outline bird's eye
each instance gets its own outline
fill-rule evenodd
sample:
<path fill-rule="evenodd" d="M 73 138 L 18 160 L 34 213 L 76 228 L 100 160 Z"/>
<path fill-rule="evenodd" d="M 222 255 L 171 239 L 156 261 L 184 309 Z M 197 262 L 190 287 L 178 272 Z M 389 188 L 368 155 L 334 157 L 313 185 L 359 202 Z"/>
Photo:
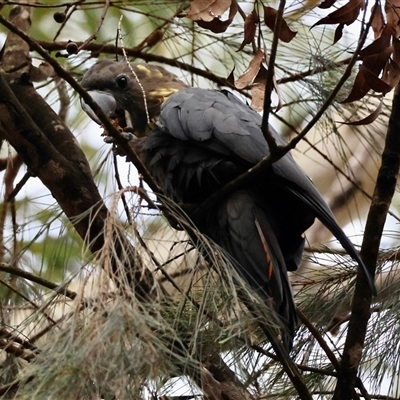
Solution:
<path fill-rule="evenodd" d="M 127 87 L 128 85 L 128 79 L 126 75 L 119 75 L 116 79 L 117 84 L 120 89 L 123 89 Z"/>

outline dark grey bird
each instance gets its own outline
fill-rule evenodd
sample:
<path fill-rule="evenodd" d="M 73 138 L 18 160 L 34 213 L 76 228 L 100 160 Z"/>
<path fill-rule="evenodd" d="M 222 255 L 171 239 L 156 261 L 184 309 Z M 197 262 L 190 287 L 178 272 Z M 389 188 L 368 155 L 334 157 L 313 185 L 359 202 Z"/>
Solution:
<path fill-rule="evenodd" d="M 216 191 L 258 163 L 271 153 L 261 130 L 261 116 L 227 90 L 209 90 L 187 86 L 162 67 L 145 64 L 130 64 L 103 59 L 89 69 L 82 80 L 82 85 L 108 116 L 117 118 L 121 127 L 131 124 L 136 138 L 131 141 L 131 145 L 164 193 L 177 203 L 195 205 L 201 203 Z M 303 234 L 317 218 L 331 231 L 351 257 L 356 261 L 367 277 L 371 290 L 375 291 L 373 280 L 352 244 L 337 223 L 331 211 L 313 184 L 296 163 L 290 154 L 286 154 L 256 178 L 251 179 L 239 189 L 223 199 L 196 222 L 198 229 L 212 239 L 231 256 L 234 266 L 250 287 L 266 300 L 280 316 L 282 328 L 282 343 L 287 352 L 291 348 L 297 322 L 296 311 L 287 272 L 297 270 L 301 261 L 305 240 Z M 279 145 L 285 144 L 278 133 L 271 126 L 269 130 Z M 93 119 L 99 122 L 92 110 L 82 101 L 83 108 Z M 152 129 L 148 127 L 148 120 L 157 122 Z"/>

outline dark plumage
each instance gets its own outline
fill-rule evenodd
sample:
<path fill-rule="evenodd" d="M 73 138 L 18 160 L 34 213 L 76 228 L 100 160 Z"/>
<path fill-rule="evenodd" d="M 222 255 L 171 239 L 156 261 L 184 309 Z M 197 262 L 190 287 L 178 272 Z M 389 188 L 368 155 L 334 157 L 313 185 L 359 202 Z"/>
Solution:
<path fill-rule="evenodd" d="M 134 130 L 139 138 L 132 141 L 133 147 L 166 195 L 179 203 L 201 203 L 211 194 L 256 164 L 269 154 L 269 149 L 261 130 L 261 116 L 228 91 L 208 90 L 197 88 L 188 88 L 173 75 L 161 68 L 144 64 L 132 64 L 145 91 L 150 119 L 158 119 L 157 125 L 150 132 L 146 132 L 147 123 L 142 91 L 126 64 L 103 60 L 98 63 L 85 74 L 82 83 L 107 114 L 118 116 L 123 126 L 123 111 L 129 111 Z M 253 289 L 266 299 L 281 317 L 284 329 L 283 342 L 287 350 L 291 347 L 297 320 L 287 272 L 297 269 L 301 261 L 304 244 L 303 232 L 309 228 L 316 217 L 333 233 L 347 251 L 367 273 L 364 266 L 352 244 L 337 224 L 331 211 L 315 187 L 294 161 L 291 155 L 287 154 L 263 173 L 223 200 L 197 223 L 199 229 L 211 238 L 231 255 L 237 270 Z M 279 145 L 284 143 L 277 132 L 269 128 Z"/>

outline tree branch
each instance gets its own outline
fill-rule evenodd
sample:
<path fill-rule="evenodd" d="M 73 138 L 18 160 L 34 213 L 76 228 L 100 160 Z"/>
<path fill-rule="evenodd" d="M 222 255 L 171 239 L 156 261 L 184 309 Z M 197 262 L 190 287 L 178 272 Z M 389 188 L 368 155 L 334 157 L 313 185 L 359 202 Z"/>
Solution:
<path fill-rule="evenodd" d="M 400 163 L 400 86 L 397 86 L 395 91 L 384 150 L 382 156 L 382 163 L 379 171 L 370 209 L 368 214 L 363 242 L 360 254 L 371 276 L 375 274 L 380 242 L 387 215 L 396 186 Z M 351 394 L 357 378 L 357 372 L 360 364 L 367 328 L 372 300 L 372 294 L 369 288 L 364 274 L 358 271 L 350 321 L 344 349 L 342 363 L 333 400 L 351 400 Z"/>
<path fill-rule="evenodd" d="M 271 97 L 274 86 L 275 68 L 275 64 L 277 53 L 279 39 L 282 23 L 284 10 L 286 2 L 285 0 L 280 0 L 279 7 L 276 18 L 275 24 L 275 28 L 273 33 L 273 37 L 269 59 L 265 88 L 264 98 L 263 113 L 261 129 L 263 133 L 264 137 L 268 144 L 271 153 L 276 152 L 277 145 L 276 141 L 269 131 L 269 119 L 271 104 Z"/>
<path fill-rule="evenodd" d="M 89 165 L 82 151 L 76 144 L 75 138 L 60 119 L 30 84 L 25 84 L 18 80 L 8 77 L 12 83 L 10 88 L 3 76 L 0 76 L 0 131 L 21 156 L 32 174 L 39 177 L 55 198 L 82 238 L 86 240 L 91 251 L 95 253 L 103 249 L 105 241 L 105 222 L 108 217 L 108 212 L 93 181 Z M 126 239 L 123 231 L 115 226 L 114 241 L 117 255 L 112 256 L 111 262 L 114 273 L 120 277 L 122 272 L 129 283 L 138 282 L 135 286 L 138 295 L 145 296 L 150 292 L 153 286 L 153 279 L 149 270 L 143 276 L 142 266 L 137 265 L 136 251 Z M 121 262 L 124 266 L 124 273 L 119 266 Z"/>
<path fill-rule="evenodd" d="M 77 293 L 69 290 L 65 288 L 65 285 L 59 285 L 52 282 L 36 275 L 23 270 L 19 268 L 13 267 L 3 263 L 0 263 L 0 271 L 8 273 L 12 275 L 20 277 L 36 283 L 42 286 L 52 290 L 63 295 L 72 300 L 76 299 Z"/>

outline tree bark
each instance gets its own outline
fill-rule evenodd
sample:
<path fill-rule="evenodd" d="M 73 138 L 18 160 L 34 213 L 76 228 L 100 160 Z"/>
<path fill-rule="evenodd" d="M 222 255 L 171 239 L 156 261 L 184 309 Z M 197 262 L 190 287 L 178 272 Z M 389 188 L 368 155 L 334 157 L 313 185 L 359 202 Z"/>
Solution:
<path fill-rule="evenodd" d="M 380 242 L 387 215 L 396 187 L 400 164 L 400 86 L 397 86 L 394 95 L 391 114 L 382 158 L 382 162 L 378 175 L 367 220 L 364 237 L 361 249 L 361 257 L 372 276 L 375 274 Z M 368 287 L 367 281 L 364 274 L 358 271 L 350 321 L 338 377 L 338 380 L 333 400 L 351 400 L 362 355 L 372 300 L 372 294 Z"/>
<path fill-rule="evenodd" d="M 89 165 L 83 153 L 77 144 L 75 138 L 63 122 L 31 85 L 11 76 L 7 76 L 11 86 L 7 84 L 5 77 L 0 76 L 0 131 L 2 136 L 7 139 L 20 155 L 33 176 L 37 176 L 50 191 L 79 234 L 94 254 L 102 250 L 105 242 L 105 223 L 108 216 L 108 212 L 93 180 Z M 134 248 L 126 238 L 122 228 L 114 226 L 113 239 L 115 250 L 111 257 L 112 272 L 120 279 L 125 279 L 135 287 L 136 294 L 147 297 L 155 284 L 151 272 L 143 267 Z"/>

